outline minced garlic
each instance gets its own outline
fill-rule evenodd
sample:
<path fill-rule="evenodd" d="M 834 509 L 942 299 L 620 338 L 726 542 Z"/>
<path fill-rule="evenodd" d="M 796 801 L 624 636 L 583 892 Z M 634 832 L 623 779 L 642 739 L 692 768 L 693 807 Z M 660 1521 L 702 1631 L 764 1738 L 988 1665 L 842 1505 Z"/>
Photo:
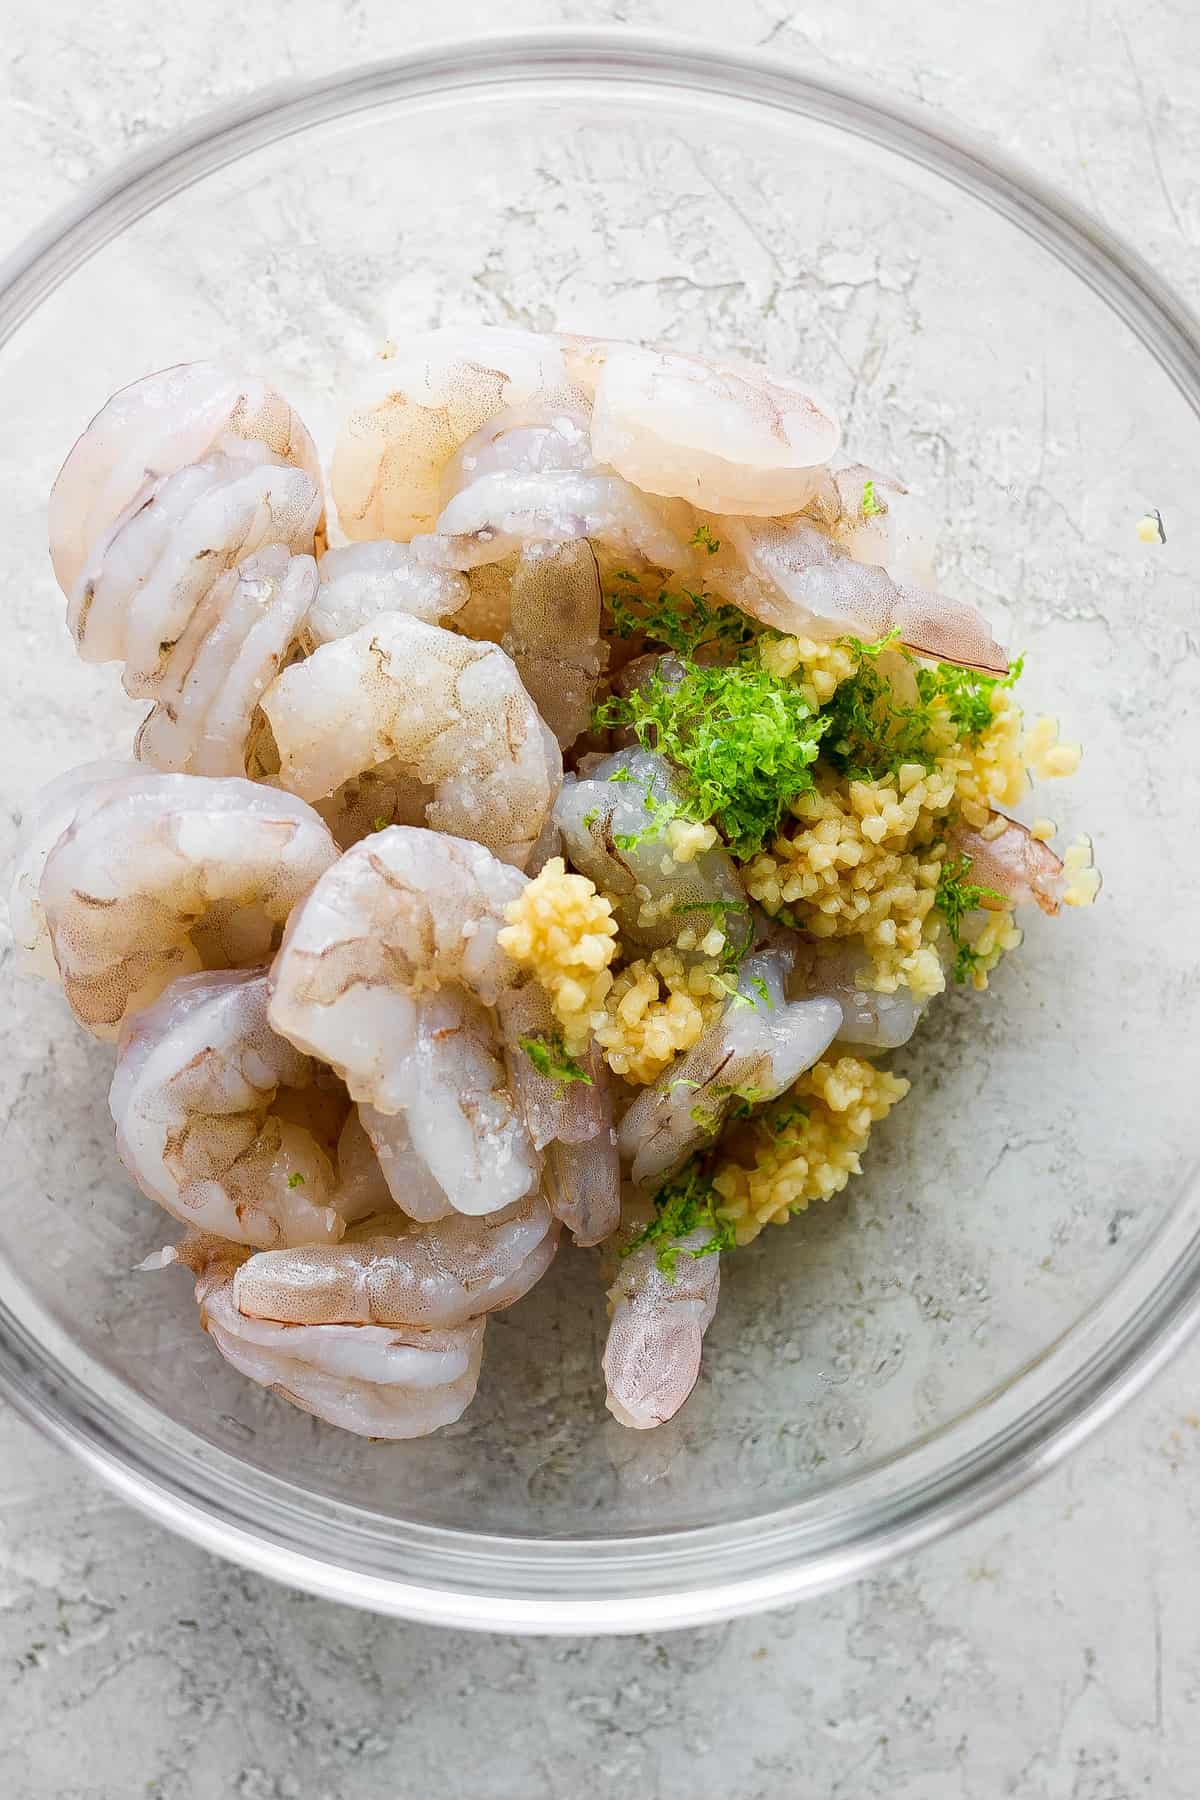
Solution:
<path fill-rule="evenodd" d="M 816 1064 L 747 1134 L 752 1161 L 724 1160 L 712 1180 L 719 1197 L 718 1216 L 731 1222 L 739 1245 L 751 1241 L 768 1223 L 780 1224 L 815 1200 L 827 1200 L 844 1188 L 851 1175 L 861 1172 L 860 1158 L 875 1122 L 882 1120 L 909 1090 L 908 1081 L 879 1070 L 864 1058 L 846 1056 Z"/>
<path fill-rule="evenodd" d="M 508 923 L 498 934 L 499 945 L 514 961 L 531 970 L 550 996 L 567 1055 L 574 1057 L 586 1052 L 595 1026 L 603 1021 L 606 998 L 614 982 L 609 966 L 617 952 L 617 928 L 610 903 L 587 877 L 566 871 L 563 858 L 552 858 L 504 912 Z"/>
<path fill-rule="evenodd" d="M 637 960 L 618 973 L 606 997 L 604 1016 L 595 1029 L 595 1037 L 612 1071 L 637 1084 L 651 1083 L 680 1053 L 690 1048 L 728 1002 L 728 987 L 719 976 L 719 965 L 713 960 L 686 962 L 675 947 L 665 947 Z"/>

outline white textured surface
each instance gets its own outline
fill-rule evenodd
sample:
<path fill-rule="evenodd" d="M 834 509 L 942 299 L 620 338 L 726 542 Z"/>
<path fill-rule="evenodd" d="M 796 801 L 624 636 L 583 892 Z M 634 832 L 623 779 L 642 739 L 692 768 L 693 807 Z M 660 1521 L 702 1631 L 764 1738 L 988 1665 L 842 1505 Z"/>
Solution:
<path fill-rule="evenodd" d="M 800 1610 L 657 1640 L 588 1643 L 474 1639 L 379 1621 L 269 1587 L 158 1533 L 105 1494 L 9 1413 L 0 1416 L 0 1790 L 10 1800 L 154 1794 L 172 1800 L 487 1794 L 493 1800 L 534 1800 L 582 1791 L 684 1800 L 839 1796 L 896 1800 L 1126 1800 L 1191 1800 L 1200 1788 L 1200 1583 L 1196 1555 L 1200 1437 L 1193 1350 L 1097 1444 L 1006 1512 L 878 1578 Z M 1164 0 L 1132 0 L 1117 7 L 1066 0 L 1044 9 L 933 0 L 905 9 L 714 0 L 518 0 L 504 9 L 505 24 L 624 22 L 773 47 L 824 68 L 874 77 L 999 139 L 1126 233 L 1195 300 L 1200 289 L 1200 15 Z M 434 12 L 377 0 L 182 8 L 176 0 L 116 0 L 109 8 L 9 0 L 0 131 L 1 243 L 16 238 L 96 170 L 206 107 L 269 80 L 395 51 L 421 39 L 496 26 L 500 10 L 482 0 L 448 0 Z"/>

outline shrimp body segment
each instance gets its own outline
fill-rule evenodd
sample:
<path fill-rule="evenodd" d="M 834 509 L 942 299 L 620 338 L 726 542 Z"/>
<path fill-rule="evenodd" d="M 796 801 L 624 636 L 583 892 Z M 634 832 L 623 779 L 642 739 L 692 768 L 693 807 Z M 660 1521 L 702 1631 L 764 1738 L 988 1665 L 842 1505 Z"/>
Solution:
<path fill-rule="evenodd" d="M 338 856 L 327 827 L 303 801 L 247 781 L 140 772 L 117 782 L 104 782 L 79 797 L 69 822 L 46 859 L 37 895 L 68 1000 L 79 1021 L 98 1037 L 114 1038 L 126 1014 L 152 1001 L 173 978 L 205 968 L 243 967 L 267 958 L 291 909 Z"/>
<path fill-rule="evenodd" d="M 389 612 L 279 674 L 261 700 L 279 749 L 281 785 L 311 801 L 328 796 L 365 771 L 388 761 L 410 779 L 433 788 L 425 816 L 435 830 L 478 840 L 506 861 L 521 864 L 541 833 L 561 782 L 561 755 L 507 655 L 494 645 L 477 643 L 411 616 Z"/>
<path fill-rule="evenodd" d="M 702 1249 L 710 1234 L 705 1226 L 678 1240 L 673 1276 L 658 1267 L 655 1242 L 646 1243 L 621 1260 L 616 1281 L 609 1291 L 612 1313 L 603 1359 L 608 1409 L 622 1426 L 649 1430 L 669 1420 L 686 1401 L 699 1375 L 702 1339 L 715 1314 L 720 1286 L 720 1256 L 715 1252 L 693 1257 L 689 1252 Z"/>
<path fill-rule="evenodd" d="M 458 611 L 470 597 L 467 579 L 459 573 L 433 568 L 415 557 L 408 547 L 385 540 L 369 540 L 331 549 L 320 558 L 320 590 L 304 625 L 307 648 L 342 638 L 375 620 L 382 613 L 401 612 L 434 624 Z"/>
<path fill-rule="evenodd" d="M 261 1247 L 334 1242 L 343 1234 L 345 1220 L 335 1209 L 335 1174 L 325 1153 L 310 1132 L 273 1112 L 279 1088 L 302 1089 L 312 1082 L 312 1063 L 268 1027 L 266 973 L 224 971 L 183 977 L 125 1023 L 109 1098 L 120 1157 L 141 1189 L 183 1223 L 235 1242 Z"/>
<path fill-rule="evenodd" d="M 264 450 L 269 461 L 303 470 L 319 493 L 321 482 L 319 458 L 308 432 L 287 402 L 259 378 L 236 374 L 208 361 L 176 365 L 137 380 L 111 397 L 74 445 L 55 481 L 49 504 L 50 551 L 56 579 L 68 597 L 75 590 L 93 551 L 124 515 L 141 507 L 159 481 L 215 454 L 246 460 Z"/>

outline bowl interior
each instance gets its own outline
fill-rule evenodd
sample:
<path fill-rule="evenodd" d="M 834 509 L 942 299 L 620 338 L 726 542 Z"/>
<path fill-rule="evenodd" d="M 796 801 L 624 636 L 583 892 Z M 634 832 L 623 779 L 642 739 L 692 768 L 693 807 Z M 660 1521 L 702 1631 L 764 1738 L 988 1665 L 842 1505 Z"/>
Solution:
<path fill-rule="evenodd" d="M 983 603 L 1005 642 L 1027 654 L 1026 706 L 1055 713 L 1087 750 L 1080 776 L 1037 801 L 1071 836 L 1091 832 L 1106 885 L 1094 912 L 1030 922 L 1026 944 L 983 996 L 952 994 L 935 1006 L 914 1044 L 893 1059 L 914 1084 L 846 1195 L 729 1258 L 699 1387 L 681 1417 L 654 1435 L 624 1432 L 605 1413 L 598 1367 L 606 1314 L 595 1253 L 567 1251 L 534 1295 L 490 1324 L 480 1396 L 461 1423 L 422 1443 L 377 1447 L 327 1429 L 240 1379 L 201 1335 L 185 1278 L 131 1272 L 175 1228 L 131 1187 L 115 1157 L 105 1099 L 112 1052 L 83 1038 L 53 992 L 14 982 L 1 1073 L 4 1298 L 77 1377 L 178 1446 L 287 1481 L 302 1503 L 499 1534 L 604 1536 L 741 1520 L 838 1484 L 960 1416 L 1038 1357 L 1108 1290 L 1175 1203 L 1196 1145 L 1190 1001 L 1200 974 L 1193 922 L 1199 789 L 1194 588 L 1183 555 L 1200 431 L 1191 409 L 1130 328 L 1051 252 L 953 182 L 842 128 L 710 92 L 577 80 L 381 102 L 370 110 L 314 124 L 199 180 L 133 225 L 66 279 L 0 352 L 7 522 L 1 690 L 7 725 L 5 836 L 37 784 L 68 764 L 126 749 L 138 710 L 121 695 L 115 673 L 74 659 L 44 549 L 46 492 L 67 447 L 109 392 L 147 370 L 196 356 L 224 357 L 270 375 L 304 414 L 325 448 L 353 372 L 390 334 L 469 320 L 590 331 L 726 350 L 803 372 L 839 406 L 851 450 L 901 474 L 944 519 L 939 569 L 945 589 Z M 1147 549 L 1133 528 L 1147 506 L 1162 509 L 1169 542 Z"/>

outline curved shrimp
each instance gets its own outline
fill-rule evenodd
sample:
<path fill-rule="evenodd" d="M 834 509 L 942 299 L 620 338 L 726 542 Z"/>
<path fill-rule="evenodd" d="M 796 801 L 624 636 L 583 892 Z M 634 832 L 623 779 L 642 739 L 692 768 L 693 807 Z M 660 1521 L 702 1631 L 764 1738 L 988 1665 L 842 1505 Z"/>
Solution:
<path fill-rule="evenodd" d="M 286 401 L 260 379 L 231 373 L 210 362 L 184 363 L 146 376 L 113 394 L 77 440 L 56 478 L 49 501 L 50 552 L 57 581 L 68 597 L 77 586 L 95 545 L 107 536 L 122 515 L 141 506 L 161 479 L 215 454 L 242 457 L 255 454 L 251 446 L 263 446 L 270 460 L 303 469 L 319 492 L 321 485 L 320 460 L 308 432 Z"/>
<path fill-rule="evenodd" d="M 414 1145 L 406 1114 L 386 1114 L 363 1102 L 351 1114 L 363 1133 L 390 1200 L 408 1217 L 425 1224 L 445 1218 L 455 1211 L 445 1192 Z M 380 1203 L 368 1211 L 383 1210 Z"/>
<path fill-rule="evenodd" d="M 544 1192 L 554 1216 L 568 1228 L 576 1244 L 587 1247 L 599 1244 L 609 1238 L 619 1225 L 621 1209 L 620 1171 L 616 1132 L 610 1113 L 598 1132 L 585 1141 L 573 1143 L 557 1140 L 548 1146 L 544 1168 Z"/>
<path fill-rule="evenodd" d="M 103 782 L 79 795 L 69 822 L 46 859 L 37 894 L 66 994 L 78 1021 L 100 1038 L 114 1038 L 125 1015 L 152 1001 L 174 977 L 207 968 L 235 967 L 261 962 L 270 954 L 284 920 L 339 853 L 325 825 L 305 802 L 247 781 L 140 772 L 117 782 Z"/>
<path fill-rule="evenodd" d="M 318 590 L 317 566 L 311 555 L 292 555 L 281 545 L 272 545 L 247 558 L 218 579 L 194 611 L 180 638 L 171 646 L 154 687 L 156 703 L 137 734 L 135 753 L 139 760 L 161 770 L 213 776 L 246 775 L 251 764 L 261 697 L 287 658 Z"/>
<path fill-rule="evenodd" d="M 538 1159 L 495 1047 L 495 1028 L 486 1011 L 522 982 L 520 972 L 497 944 L 507 904 L 521 892 L 526 879 L 477 844 L 424 830 L 396 827 L 375 834 L 346 853 L 293 913 L 271 973 L 270 1024 L 301 1049 L 324 1060 L 343 1077 L 352 1097 L 390 1115 L 405 1110 L 412 1142 L 458 1211 L 491 1212 L 527 1194 L 537 1181 Z"/>
<path fill-rule="evenodd" d="M 446 466 L 472 435 L 498 414 L 530 405 L 579 404 L 555 338 L 502 328 L 447 328 L 412 337 L 377 362 L 360 389 L 339 432 L 332 463 L 331 485 L 341 525 L 350 539 L 388 537 L 403 542 L 432 529 L 440 508 L 440 482 Z"/>
<path fill-rule="evenodd" d="M 336 1209 L 336 1177 L 328 1157 L 311 1132 L 274 1112 L 279 1089 L 302 1090 L 312 1083 L 313 1063 L 268 1027 L 266 971 L 203 972 L 174 981 L 152 1005 L 132 1015 L 123 1028 L 108 1102 L 117 1130 L 117 1152 L 141 1190 L 186 1224 L 239 1243 L 260 1247 L 328 1243 L 342 1237 L 346 1220 Z"/>
<path fill-rule="evenodd" d="M 1063 861 L 1047 843 L 1033 837 L 1028 827 L 1000 812 L 992 810 L 988 825 L 977 831 L 960 824 L 949 835 L 951 849 L 970 858 L 971 883 L 993 890 L 1002 900 L 1017 905 L 1033 903 L 1051 917 L 1060 912 L 1066 881 Z"/>
<path fill-rule="evenodd" d="M 650 1429 L 671 1419 L 689 1397 L 699 1374 L 703 1336 L 716 1313 L 720 1282 L 720 1255 L 714 1252 L 698 1255 L 711 1235 L 703 1225 L 677 1241 L 672 1275 L 659 1268 L 656 1243 L 645 1243 L 620 1260 L 616 1282 L 609 1290 L 611 1317 L 603 1358 L 608 1409 L 620 1424 L 636 1429 Z M 641 1218 L 635 1209 L 631 1223 Z"/>
<path fill-rule="evenodd" d="M 505 861 L 521 864 L 541 833 L 561 782 L 561 755 L 504 651 L 394 612 L 336 642 L 323 645 L 309 659 L 280 673 L 260 701 L 279 749 L 281 785 L 311 801 L 333 794 L 345 783 L 387 760 L 434 791 L 424 813 L 433 829 L 481 841 Z"/>
<path fill-rule="evenodd" d="M 310 1327 L 333 1324 L 450 1329 L 515 1303 L 536 1284 L 555 1256 L 559 1229 L 544 1198 L 532 1194 L 514 1205 L 479 1220 L 456 1215 L 435 1223 L 393 1225 L 390 1218 L 356 1225 L 341 1244 L 278 1249 L 253 1256 L 236 1270 L 233 1300 L 244 1317 Z"/>
<path fill-rule="evenodd" d="M 601 637 L 602 594 L 595 553 L 585 538 L 549 548 L 526 548 L 519 557 L 511 581 L 508 626 L 500 645 L 512 659 L 524 687 L 563 750 L 567 750 L 590 725 L 599 680 L 608 659 Z"/>
<path fill-rule="evenodd" d="M 653 1085 L 642 1090 L 624 1115 L 618 1134 L 620 1152 L 636 1184 L 651 1182 L 667 1173 L 704 1142 L 714 1137 L 734 1101 L 756 1104 L 775 1098 L 814 1064 L 842 1027 L 843 1015 L 838 1001 L 826 995 L 788 1003 L 784 989 L 789 959 L 777 949 L 746 957 L 739 972 L 736 995 L 696 1044 Z"/>
<path fill-rule="evenodd" d="M 431 567 L 416 557 L 407 546 L 384 540 L 369 540 L 331 549 L 323 555 L 319 563 L 320 589 L 305 621 L 304 641 L 307 649 L 348 636 L 384 613 L 401 612 L 434 625 L 464 607 L 471 591 L 463 574 Z"/>
<path fill-rule="evenodd" d="M 713 361 L 684 352 L 593 340 L 566 346 L 567 365 L 574 378 L 594 391 L 590 438 L 595 456 L 646 493 L 683 498 L 704 511 L 769 517 L 798 510 L 812 497 L 819 469 L 836 453 L 841 429 L 828 405 L 791 377 L 728 361 Z"/>
<path fill-rule="evenodd" d="M 871 641 L 897 632 L 902 643 L 922 656 L 1004 675 L 1010 665 L 977 608 L 926 589 L 896 582 L 884 568 L 854 560 L 842 544 L 808 520 L 743 519 L 726 517 L 714 520 L 720 546 L 705 574 L 713 588 L 732 604 L 775 629 L 824 637 L 852 634 Z"/>
<path fill-rule="evenodd" d="M 68 622 L 80 655 L 89 662 L 123 661 L 122 683 L 131 695 L 156 698 L 172 652 L 220 576 L 266 545 L 281 545 L 295 554 L 311 554 L 321 513 L 320 489 L 306 470 L 279 463 L 261 444 L 247 444 L 243 456 L 214 455 L 162 478 L 94 544 L 80 576 L 68 595 Z"/>
<path fill-rule="evenodd" d="M 475 1396 L 486 1320 L 480 1319 L 446 1330 L 333 1323 L 311 1326 L 253 1319 L 240 1312 L 233 1293 L 240 1260 L 205 1245 L 197 1252 L 182 1246 L 173 1259 L 187 1263 L 204 1256 L 195 1290 L 202 1325 L 225 1360 L 244 1375 L 314 1416 L 355 1434 L 380 1439 L 407 1439 L 423 1436 L 458 1419 Z"/>
<path fill-rule="evenodd" d="M 684 797 L 680 779 L 668 761 L 656 752 L 630 748 L 598 761 L 585 779 L 565 782 L 553 812 L 572 864 L 610 898 L 623 935 L 640 946 L 655 947 L 676 941 L 686 914 L 717 916 L 724 930 L 749 910 L 744 888 L 729 853 L 718 843 L 685 863 L 676 862 L 664 837 L 653 832 L 657 815 L 678 805 Z"/>
<path fill-rule="evenodd" d="M 66 771 L 42 788 L 25 809 L 18 839 L 9 908 L 18 966 L 22 972 L 56 980 L 59 974 L 39 893 L 40 885 L 47 858 L 73 819 L 82 799 L 98 794 L 107 783 L 124 781 L 139 774 L 136 763 L 115 760 L 94 762 Z"/>

